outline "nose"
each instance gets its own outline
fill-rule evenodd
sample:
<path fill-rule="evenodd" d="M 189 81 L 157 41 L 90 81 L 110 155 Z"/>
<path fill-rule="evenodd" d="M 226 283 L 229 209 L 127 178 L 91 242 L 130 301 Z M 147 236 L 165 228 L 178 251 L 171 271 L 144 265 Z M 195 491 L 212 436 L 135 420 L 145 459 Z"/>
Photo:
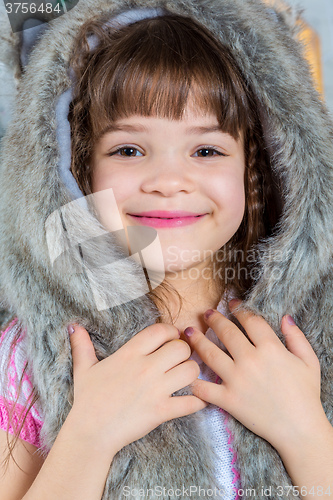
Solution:
<path fill-rule="evenodd" d="M 175 159 L 177 158 L 166 156 L 160 157 L 147 166 L 146 172 L 141 184 L 141 189 L 146 193 L 157 193 L 163 196 L 168 197 L 175 195 L 178 192 L 184 192 L 191 193 L 195 188 L 195 182 L 190 169 L 185 160 Z"/>

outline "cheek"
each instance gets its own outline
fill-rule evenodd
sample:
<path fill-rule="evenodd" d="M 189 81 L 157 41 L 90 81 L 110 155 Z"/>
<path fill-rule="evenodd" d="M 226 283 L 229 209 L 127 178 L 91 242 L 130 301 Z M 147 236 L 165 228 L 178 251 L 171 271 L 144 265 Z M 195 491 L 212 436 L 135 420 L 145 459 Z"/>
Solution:
<path fill-rule="evenodd" d="M 113 194 L 118 203 L 121 203 L 125 200 L 131 196 L 130 188 L 132 183 L 129 182 L 128 171 L 127 173 L 119 171 L 108 171 L 101 169 L 96 169 L 92 175 L 92 189 L 94 194 L 100 191 L 107 190 L 113 191 Z"/>
<path fill-rule="evenodd" d="M 123 172 L 106 172 L 101 169 L 97 169 L 93 172 L 92 179 L 92 187 L 94 200 L 94 204 L 97 210 L 98 215 L 101 222 L 109 231 L 116 231 L 123 228 L 122 213 L 122 209 L 127 200 L 131 198 L 131 184 L 128 179 L 128 174 L 125 176 Z"/>
<path fill-rule="evenodd" d="M 223 219 L 227 219 L 230 224 L 240 224 L 244 215 L 245 207 L 245 190 L 243 176 L 241 175 L 230 175 L 220 178 L 212 179 L 211 186 L 211 196 L 216 205 L 219 212 Z"/>
<path fill-rule="evenodd" d="M 234 211 L 235 221 L 238 220 L 238 224 L 239 226 L 244 216 L 245 210 L 245 193 L 244 184 L 236 189 L 235 190 L 232 197 L 233 203 L 233 207 L 232 207 Z"/>

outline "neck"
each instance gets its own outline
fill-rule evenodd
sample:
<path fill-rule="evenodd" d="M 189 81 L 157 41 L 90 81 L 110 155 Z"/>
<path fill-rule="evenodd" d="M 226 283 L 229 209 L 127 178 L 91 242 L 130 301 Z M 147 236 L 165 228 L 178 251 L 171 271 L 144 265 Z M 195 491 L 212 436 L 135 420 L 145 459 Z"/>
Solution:
<path fill-rule="evenodd" d="M 204 261 L 200 264 L 182 271 L 167 274 L 164 281 L 167 286 L 167 291 L 164 289 L 162 294 L 159 293 L 159 286 L 156 290 L 158 295 L 162 297 L 168 306 L 172 319 L 165 309 L 161 311 L 163 322 L 169 323 L 172 322 L 182 333 L 185 328 L 189 326 L 193 326 L 200 329 L 204 334 L 208 327 L 202 316 L 208 308 L 216 308 L 221 298 L 223 292 L 214 278 L 212 269 L 207 267 Z M 181 305 L 177 295 L 174 290 L 181 296 Z M 168 284 L 172 287 L 170 291 Z"/>

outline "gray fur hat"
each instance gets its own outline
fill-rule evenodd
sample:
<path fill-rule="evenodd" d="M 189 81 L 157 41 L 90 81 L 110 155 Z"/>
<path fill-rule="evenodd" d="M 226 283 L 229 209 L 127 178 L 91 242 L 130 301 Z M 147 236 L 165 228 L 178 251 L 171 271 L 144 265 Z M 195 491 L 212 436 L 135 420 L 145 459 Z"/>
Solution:
<path fill-rule="evenodd" d="M 309 69 L 296 38 L 297 29 L 291 11 L 267 5 L 259 0 L 80 0 L 77 6 L 65 15 L 51 22 L 33 51 L 20 81 L 13 118 L 2 144 L 0 179 L 0 270 L 1 296 L 9 309 L 27 328 L 29 343 L 28 357 L 33 371 L 33 381 L 39 393 L 45 421 L 42 437 L 46 451 L 51 447 L 68 413 L 72 396 L 71 354 L 66 325 L 76 320 L 88 328 L 100 358 L 111 354 L 140 330 L 156 321 L 157 309 L 146 296 L 146 282 L 141 269 L 133 260 L 124 258 L 111 236 L 108 244 L 109 264 L 89 278 L 80 265 L 79 249 L 84 243 L 100 236 L 103 230 L 84 203 L 72 201 L 81 197 L 68 170 L 68 125 L 65 114 L 70 99 L 68 63 L 74 38 L 83 22 L 98 15 L 115 16 L 129 9 L 165 9 L 170 12 L 193 17 L 205 26 L 227 45 L 255 93 L 260 106 L 273 170 L 282 187 L 283 209 L 278 232 L 258 247 L 260 275 L 244 307 L 262 315 L 280 336 L 279 327 L 283 314 L 292 314 L 314 348 L 322 366 L 322 401 L 328 417 L 333 422 L 333 291 L 332 287 L 333 219 L 333 128 L 331 119 L 313 84 Z M 165 423 L 145 437 L 121 450 L 113 460 L 102 499 L 121 499 L 124 480 L 130 488 L 152 488 L 157 484 L 167 487 L 171 484 L 198 485 L 206 489 L 215 485 L 211 474 L 214 457 L 211 445 L 200 429 L 200 413 Z M 277 487 L 291 482 L 277 453 L 270 445 L 230 417 L 229 426 L 233 436 L 242 488 L 272 488 L 271 499 L 288 497 L 277 495 Z M 0 38 L 1 52 L 18 47 L 17 36 Z M 109 305 L 98 310 L 93 290 Z M 4 17 L 0 25 L 10 33 L 9 24 Z"/>

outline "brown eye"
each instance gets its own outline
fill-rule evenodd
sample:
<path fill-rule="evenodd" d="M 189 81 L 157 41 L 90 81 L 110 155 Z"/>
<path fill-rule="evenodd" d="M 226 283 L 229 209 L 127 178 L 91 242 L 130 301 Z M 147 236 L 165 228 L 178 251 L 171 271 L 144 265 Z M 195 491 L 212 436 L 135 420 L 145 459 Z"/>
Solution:
<path fill-rule="evenodd" d="M 202 149 L 198 151 L 199 156 L 205 157 L 212 156 L 214 155 L 215 151 L 211 149 Z"/>
<path fill-rule="evenodd" d="M 203 158 L 218 156 L 226 156 L 221 152 L 213 148 L 208 148 L 208 147 L 206 148 L 202 148 L 197 151 L 194 156 L 197 156 Z"/>
<path fill-rule="evenodd" d="M 109 156 L 113 156 L 118 155 L 124 157 L 134 157 L 143 156 L 141 152 L 135 148 L 131 147 L 120 147 L 122 148 L 118 148 L 117 150 L 110 153 L 109 152 Z"/>
<path fill-rule="evenodd" d="M 137 154 L 135 154 L 140 152 L 137 149 L 128 147 L 126 147 L 118 150 L 121 155 L 124 156 L 130 157 L 137 156 Z"/>

